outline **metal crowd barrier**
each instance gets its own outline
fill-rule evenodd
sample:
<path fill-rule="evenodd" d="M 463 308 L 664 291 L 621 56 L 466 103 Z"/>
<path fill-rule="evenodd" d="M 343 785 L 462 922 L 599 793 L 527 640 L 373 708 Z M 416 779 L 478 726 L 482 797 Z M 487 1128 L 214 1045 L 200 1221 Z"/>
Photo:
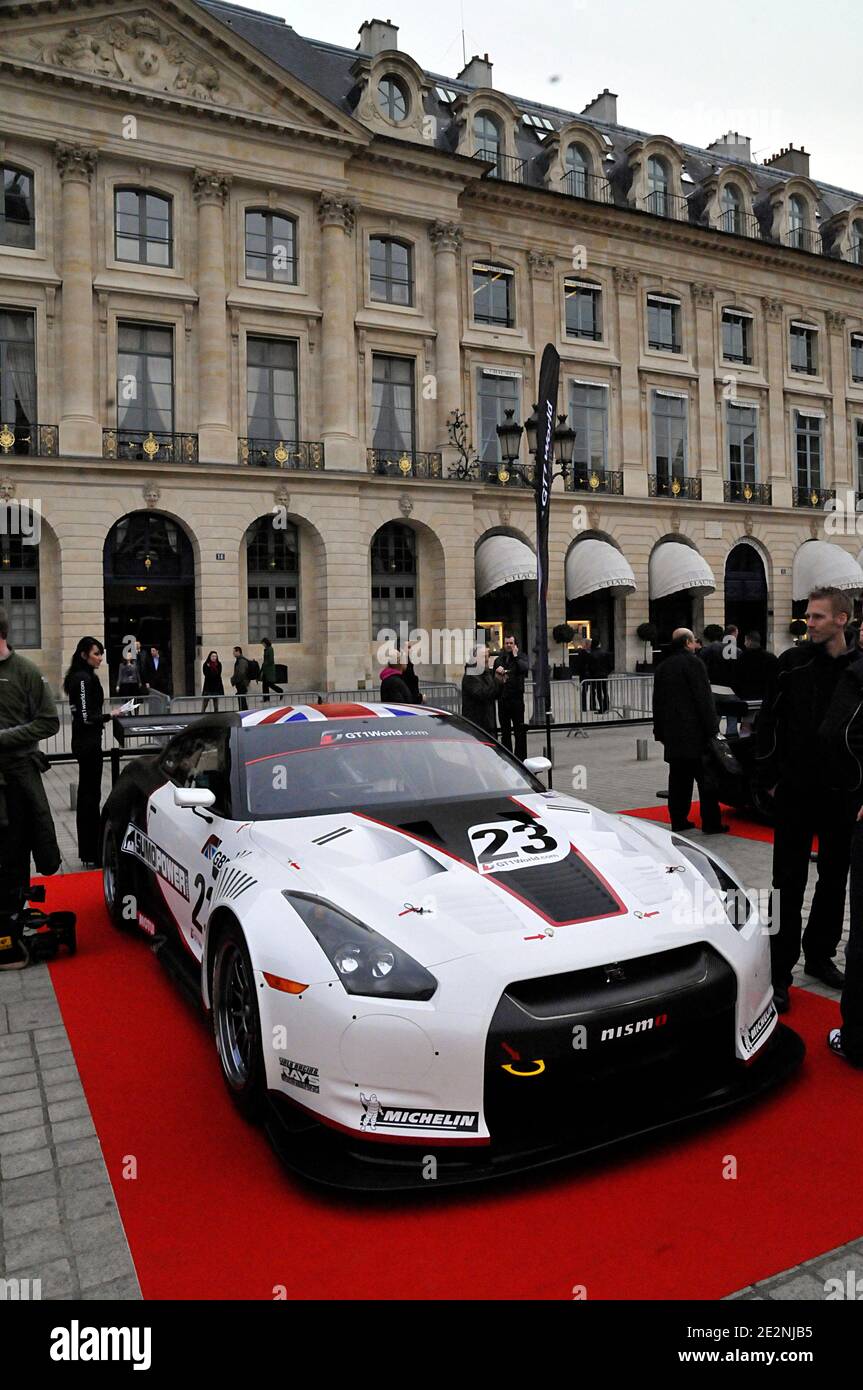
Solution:
<path fill-rule="evenodd" d="M 551 682 L 551 710 L 553 723 L 557 726 L 586 726 L 641 722 L 649 722 L 652 718 L 653 675 L 633 675 L 622 673 L 613 674 L 606 678 L 585 680 L 555 680 Z M 531 721 L 534 709 L 533 682 L 525 682 L 525 698 L 526 720 Z"/>

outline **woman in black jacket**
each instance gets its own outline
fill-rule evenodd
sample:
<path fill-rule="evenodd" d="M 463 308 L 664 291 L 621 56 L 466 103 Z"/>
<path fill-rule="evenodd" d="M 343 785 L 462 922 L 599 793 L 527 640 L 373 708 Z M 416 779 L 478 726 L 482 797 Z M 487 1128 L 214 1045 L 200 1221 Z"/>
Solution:
<path fill-rule="evenodd" d="M 222 665 L 216 651 L 210 651 L 207 658 L 202 667 L 203 677 L 203 686 L 202 693 L 204 697 L 201 713 L 205 713 L 211 696 L 214 712 L 218 712 L 218 696 L 224 696 L 224 689 L 222 677 Z"/>
<path fill-rule="evenodd" d="M 101 855 L 99 840 L 102 769 L 102 733 L 104 724 L 111 721 L 112 715 L 103 713 L 104 692 L 97 672 L 103 661 L 104 646 L 92 636 L 85 636 L 79 642 L 62 685 L 69 699 L 72 719 L 72 751 L 78 763 L 78 785 L 76 819 L 79 858 L 85 868 L 98 867 Z"/>

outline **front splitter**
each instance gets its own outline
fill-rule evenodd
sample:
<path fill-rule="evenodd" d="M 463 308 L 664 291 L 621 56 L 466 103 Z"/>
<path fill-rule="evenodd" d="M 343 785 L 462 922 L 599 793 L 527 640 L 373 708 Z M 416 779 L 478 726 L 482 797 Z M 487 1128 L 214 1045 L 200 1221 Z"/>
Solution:
<path fill-rule="evenodd" d="M 728 1080 L 698 1097 L 650 1096 L 625 1114 L 607 1113 L 594 1117 L 589 1127 L 580 1126 L 578 1132 L 532 1143 L 527 1135 L 516 1144 L 494 1145 L 465 1149 L 419 1145 L 404 1146 L 367 1143 L 314 1122 L 299 1123 L 296 1110 L 281 1103 L 283 1098 L 273 1094 L 266 1124 L 267 1135 L 283 1162 L 292 1172 L 319 1186 L 366 1193 L 429 1190 L 486 1182 L 548 1167 L 625 1144 L 708 1117 L 754 1099 L 789 1078 L 802 1063 L 806 1048 L 801 1037 L 781 1023 L 756 1059 L 748 1065 L 737 1064 Z"/>

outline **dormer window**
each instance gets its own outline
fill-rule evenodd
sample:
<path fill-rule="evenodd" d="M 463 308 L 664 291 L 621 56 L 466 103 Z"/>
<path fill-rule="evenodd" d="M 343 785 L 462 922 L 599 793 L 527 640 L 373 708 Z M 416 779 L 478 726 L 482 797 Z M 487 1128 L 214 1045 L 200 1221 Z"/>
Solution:
<path fill-rule="evenodd" d="M 502 150 L 502 138 L 500 126 L 497 120 L 488 112 L 480 112 L 474 117 L 473 124 L 474 152 L 475 156 L 495 163 L 491 177 L 504 178 Z"/>
<path fill-rule="evenodd" d="M 35 226 L 33 196 L 33 176 L 26 171 L 5 165 L 2 169 L 2 201 L 0 205 L 0 244 L 18 249 L 33 249 L 35 245 Z"/>
<path fill-rule="evenodd" d="M 651 156 L 648 161 L 648 193 L 646 203 L 648 211 L 656 215 L 665 217 L 670 216 L 670 191 L 671 179 L 669 167 L 665 159 L 659 156 Z"/>
<path fill-rule="evenodd" d="M 407 90 L 401 81 L 391 75 L 387 75 L 378 82 L 378 101 L 380 110 L 386 118 L 395 123 L 402 122 L 407 118 L 409 107 L 409 98 Z"/>
<path fill-rule="evenodd" d="M 721 224 L 722 230 L 739 235 L 744 234 L 744 216 L 745 210 L 743 197 L 738 187 L 732 183 L 727 183 L 723 189 L 722 198 L 722 209 Z"/>
<path fill-rule="evenodd" d="M 857 219 L 853 222 L 851 230 L 850 259 L 855 263 L 859 265 L 863 265 L 863 220 Z"/>
<path fill-rule="evenodd" d="M 592 164 L 588 152 L 582 145 L 575 143 L 569 146 L 566 153 L 566 174 L 564 180 L 565 191 L 571 196 L 585 198 L 589 197 L 589 182 L 592 169 Z"/>
<path fill-rule="evenodd" d="M 785 241 L 786 245 L 795 248 L 817 253 L 821 250 L 821 240 L 819 232 L 813 229 L 808 201 L 802 195 L 792 194 L 788 201 L 788 231 Z"/>

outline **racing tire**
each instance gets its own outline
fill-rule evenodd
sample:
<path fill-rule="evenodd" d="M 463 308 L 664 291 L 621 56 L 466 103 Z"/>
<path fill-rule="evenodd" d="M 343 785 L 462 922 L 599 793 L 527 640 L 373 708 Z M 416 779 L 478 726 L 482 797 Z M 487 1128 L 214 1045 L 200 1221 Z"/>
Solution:
<path fill-rule="evenodd" d="M 122 905 L 125 899 L 133 895 L 128 873 L 123 867 L 119 843 L 116 832 L 110 820 L 106 820 L 103 831 L 102 848 L 102 868 L 103 894 L 106 908 L 113 926 L 119 930 L 127 930 L 134 920 L 123 917 Z"/>
<path fill-rule="evenodd" d="M 254 974 L 244 935 L 236 922 L 230 920 L 220 932 L 215 949 L 212 990 L 212 1016 L 216 1048 L 224 1081 L 237 1109 L 250 1122 L 261 1121 L 267 1109 L 267 1085 Z"/>

